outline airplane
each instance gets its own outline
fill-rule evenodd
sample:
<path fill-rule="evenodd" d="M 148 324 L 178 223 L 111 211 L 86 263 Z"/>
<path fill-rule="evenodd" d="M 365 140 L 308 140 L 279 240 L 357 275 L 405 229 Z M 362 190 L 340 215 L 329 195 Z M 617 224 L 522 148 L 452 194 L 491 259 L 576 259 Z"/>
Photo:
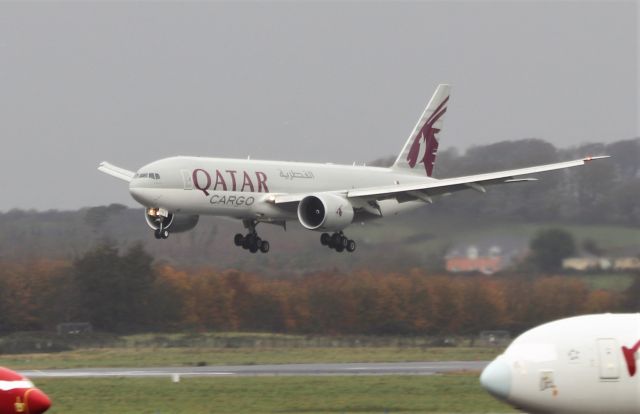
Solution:
<path fill-rule="evenodd" d="M 393 165 L 389 168 L 294 162 L 179 156 L 161 159 L 148 164 L 134 172 L 102 161 L 97 170 L 129 183 L 129 192 L 134 199 L 146 208 L 145 219 L 157 239 L 167 239 L 170 233 L 187 231 L 196 227 L 200 215 L 225 216 L 241 220 L 248 234 L 237 233 L 233 240 L 235 245 L 255 253 L 259 251 L 266 253 L 270 250 L 270 243 L 257 235 L 256 226 L 260 223 L 276 224 L 286 228 L 287 222 L 298 221 L 305 229 L 321 232 L 320 243 L 338 252 L 356 250 L 356 242 L 345 236 L 344 229 L 353 223 L 361 223 L 399 214 L 431 203 L 438 197 L 469 189 L 485 194 L 487 186 L 538 180 L 527 175 L 578 166 L 608 156 L 595 156 L 576 160 L 504 171 L 441 179 L 434 179 L 433 175 L 441 131 L 450 96 L 450 86 L 442 83 L 437 88 L 404 145 Z"/>
<path fill-rule="evenodd" d="M 480 377 L 481 385 L 493 396 L 525 412 L 538 413 L 574 414 L 604 413 L 613 414 L 640 413 L 640 376 L 638 372 L 640 340 L 640 314 L 600 314 L 572 317 L 548 323 L 529 330 L 516 338 L 508 348 L 485 368 Z"/>
<path fill-rule="evenodd" d="M 0 367 L 0 414 L 40 414 L 45 412 L 51 407 L 51 401 L 47 395 L 33 385 L 34 384 L 25 377 L 7 368 Z"/>

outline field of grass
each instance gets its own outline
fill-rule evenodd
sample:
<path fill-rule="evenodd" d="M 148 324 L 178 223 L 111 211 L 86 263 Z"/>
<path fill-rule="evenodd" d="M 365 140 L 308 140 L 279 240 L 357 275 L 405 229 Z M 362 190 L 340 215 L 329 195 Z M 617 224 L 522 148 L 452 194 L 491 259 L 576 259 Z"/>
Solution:
<path fill-rule="evenodd" d="M 173 383 L 168 379 L 129 379 L 121 378 L 99 379 L 51 379 L 39 380 L 36 385 L 45 391 L 55 402 L 50 414 L 99 413 L 137 414 L 202 413 L 394 413 L 477 413 L 517 412 L 509 407 L 493 399 L 480 388 L 477 374 L 453 374 L 440 376 L 389 376 L 261 377 L 239 378 L 187 378 L 178 383 Z"/>
<path fill-rule="evenodd" d="M 460 244 L 473 244 L 488 240 L 519 239 L 526 245 L 536 232 L 542 229 L 553 227 L 565 229 L 573 235 L 577 244 L 581 245 L 585 239 L 591 239 L 608 252 L 612 254 L 640 245 L 640 228 L 606 225 L 580 225 L 555 222 L 530 222 L 498 220 L 489 218 L 467 217 L 469 218 L 426 212 L 409 216 L 391 219 L 384 225 L 372 225 L 361 228 L 354 226 L 350 231 L 350 235 L 364 244 L 377 245 L 403 245 L 403 252 L 410 252 L 426 261 L 443 256 L 443 251 L 448 247 Z M 420 220 L 421 225 L 416 227 L 416 220 Z"/>
<path fill-rule="evenodd" d="M 0 366 L 7 366 L 16 369 L 40 369 L 98 367 L 141 367 L 164 366 L 194 366 L 199 364 L 214 365 L 242 365 L 300 363 L 390 362 L 432 361 L 449 360 L 491 360 L 501 353 L 502 349 L 496 348 L 468 348 L 464 347 L 438 348 L 349 347 L 322 348 L 145 348 L 108 348 L 82 349 L 66 352 L 42 354 L 26 354 L 0 355 Z"/>
<path fill-rule="evenodd" d="M 628 288 L 634 282 L 634 277 L 629 274 L 620 274 L 612 273 L 610 274 L 599 274 L 577 275 L 576 276 L 587 284 L 588 287 L 594 290 L 600 289 L 618 292 L 622 292 Z"/>

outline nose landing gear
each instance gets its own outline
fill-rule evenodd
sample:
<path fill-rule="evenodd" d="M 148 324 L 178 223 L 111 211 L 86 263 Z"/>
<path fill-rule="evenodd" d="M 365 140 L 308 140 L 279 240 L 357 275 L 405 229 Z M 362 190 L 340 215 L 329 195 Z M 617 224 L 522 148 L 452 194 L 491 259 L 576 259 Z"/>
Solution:
<path fill-rule="evenodd" d="M 168 230 L 161 228 L 159 228 L 154 231 L 154 235 L 156 239 L 166 239 L 168 238 L 170 234 Z"/>
<path fill-rule="evenodd" d="M 239 233 L 234 236 L 234 244 L 239 247 L 241 247 L 246 250 L 248 250 L 252 253 L 256 253 L 259 251 L 263 253 L 268 253 L 270 249 L 270 245 L 268 241 L 262 239 L 258 236 L 255 228 L 258 222 L 254 220 L 252 221 L 245 221 L 244 223 L 249 232 L 245 236 Z"/>
<path fill-rule="evenodd" d="M 171 225 L 173 221 L 173 216 L 166 210 L 159 208 L 148 208 L 146 211 L 146 217 L 147 222 L 154 230 L 154 235 L 156 239 L 166 239 L 169 237 L 170 233 L 168 229 Z"/>
<path fill-rule="evenodd" d="M 326 233 L 322 233 L 320 238 L 321 244 L 335 250 L 337 252 L 342 252 L 345 250 L 349 252 L 354 252 L 356 249 L 356 241 L 349 239 L 341 232 L 336 232 L 332 234 Z"/>

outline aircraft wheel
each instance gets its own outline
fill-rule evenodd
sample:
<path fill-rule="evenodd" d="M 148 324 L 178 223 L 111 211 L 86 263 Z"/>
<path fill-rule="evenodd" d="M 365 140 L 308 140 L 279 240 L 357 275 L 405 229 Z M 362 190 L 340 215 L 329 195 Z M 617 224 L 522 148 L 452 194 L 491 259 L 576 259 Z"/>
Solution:
<path fill-rule="evenodd" d="M 335 249 L 338 252 L 343 252 L 345 248 L 342 244 L 340 244 L 336 246 Z"/>
<path fill-rule="evenodd" d="M 168 230 L 162 230 L 160 233 L 161 240 L 162 239 L 166 239 L 168 238 L 170 233 L 169 232 Z"/>
<path fill-rule="evenodd" d="M 346 249 L 348 245 L 349 239 L 348 240 L 345 236 L 341 236 L 341 242 L 342 246 Z"/>
<path fill-rule="evenodd" d="M 320 239 L 322 245 L 327 246 L 328 246 L 331 240 L 331 236 L 327 233 L 322 233 Z"/>
<path fill-rule="evenodd" d="M 244 236 L 241 234 L 239 233 L 234 236 L 234 244 L 239 247 L 243 245 L 244 240 Z"/>
<path fill-rule="evenodd" d="M 249 250 L 251 253 L 255 253 L 258 251 L 258 247 L 257 244 L 253 243 L 249 248 Z"/>
<path fill-rule="evenodd" d="M 159 229 L 156 229 L 154 232 L 154 237 L 157 239 L 161 239 L 162 237 L 162 236 Z"/>
<path fill-rule="evenodd" d="M 342 236 L 338 233 L 334 233 L 331 237 L 330 241 L 333 246 L 336 247 L 339 245 L 342 245 Z"/>
<path fill-rule="evenodd" d="M 243 238 L 242 248 L 246 250 L 249 250 L 252 244 L 252 239 L 251 235 L 248 235 Z"/>
<path fill-rule="evenodd" d="M 267 253 L 269 252 L 270 246 L 269 242 L 265 240 L 264 242 L 263 240 L 260 246 L 260 251 L 263 253 Z"/>
<path fill-rule="evenodd" d="M 346 245 L 346 250 L 349 252 L 354 252 L 356 249 L 356 244 L 354 240 L 348 240 L 347 247 Z"/>

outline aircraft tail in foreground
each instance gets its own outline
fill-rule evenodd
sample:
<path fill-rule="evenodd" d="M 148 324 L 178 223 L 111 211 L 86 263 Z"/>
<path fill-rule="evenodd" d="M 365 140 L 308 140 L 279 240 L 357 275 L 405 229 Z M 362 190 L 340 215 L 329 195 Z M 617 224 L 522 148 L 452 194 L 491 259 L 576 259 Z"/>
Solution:
<path fill-rule="evenodd" d="M 34 384 L 21 374 L 5 368 L 0 367 L 0 414 L 18 414 L 22 413 L 29 414 L 42 414 L 50 408 L 51 404 L 50 398 L 40 390 L 34 386 Z"/>

